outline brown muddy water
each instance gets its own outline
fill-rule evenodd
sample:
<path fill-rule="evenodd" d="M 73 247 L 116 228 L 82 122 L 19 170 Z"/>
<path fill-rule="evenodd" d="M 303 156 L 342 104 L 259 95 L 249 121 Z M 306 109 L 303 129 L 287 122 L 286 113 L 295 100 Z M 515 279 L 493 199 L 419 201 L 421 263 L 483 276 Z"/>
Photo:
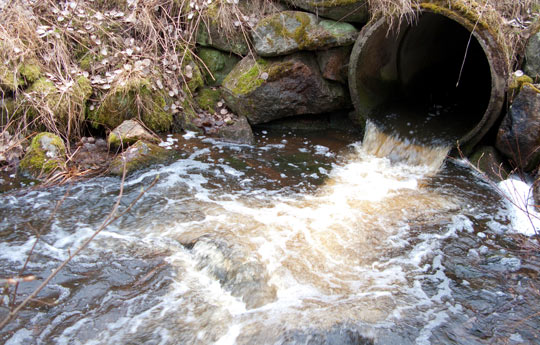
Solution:
<path fill-rule="evenodd" d="M 81 255 L 75 258 L 17 318 L 0 331 L 0 344 L 467 344 L 540 344 L 540 298 L 539 285 L 540 257 L 532 239 L 514 233 L 511 206 L 494 185 L 485 181 L 462 160 L 446 159 L 447 147 L 427 149 L 409 144 L 400 144 L 370 127 L 362 145 L 355 136 L 329 131 L 313 134 L 299 132 L 279 133 L 259 131 L 255 146 L 232 145 L 191 134 L 167 138 L 171 149 L 178 151 L 178 160 L 131 175 L 126 181 L 123 208 L 159 175 L 159 181 L 126 216 L 102 232 Z M 0 277 L 16 276 L 36 238 L 35 230 L 43 232 L 25 273 L 37 276 L 36 281 L 20 285 L 19 302 L 102 223 L 115 201 L 121 184 L 118 178 L 104 177 L 68 186 L 0 194 Z M 0 306 L 0 319 L 6 315 L 8 299 L 4 294 Z M 54 214 L 55 203 L 66 196 L 64 202 Z"/>

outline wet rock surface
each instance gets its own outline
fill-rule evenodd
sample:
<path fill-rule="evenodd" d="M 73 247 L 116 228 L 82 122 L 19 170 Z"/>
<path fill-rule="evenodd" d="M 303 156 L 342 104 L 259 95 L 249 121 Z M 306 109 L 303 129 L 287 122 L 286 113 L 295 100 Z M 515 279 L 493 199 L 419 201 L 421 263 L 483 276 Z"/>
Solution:
<path fill-rule="evenodd" d="M 261 56 L 266 57 L 277 56 L 289 54 L 302 50 L 322 50 L 334 47 L 351 45 L 355 42 L 358 32 L 352 25 L 345 23 L 326 20 L 320 20 L 316 15 L 304 12 L 292 11 L 284 11 L 268 17 L 260 21 L 254 29 L 252 36 L 256 53 Z"/>
<path fill-rule="evenodd" d="M 308 53 L 298 53 L 277 59 L 257 60 L 250 57 L 244 58 L 226 78 L 223 85 L 224 97 L 229 107 L 237 114 L 246 116 L 251 124 L 263 123 L 290 116 L 308 114 L 318 114 L 348 107 L 350 102 L 346 89 L 341 85 L 327 80 L 322 77 L 315 57 Z"/>
<path fill-rule="evenodd" d="M 526 171 L 530 171 L 536 168 L 540 159 L 540 94 L 539 85 L 525 84 L 513 103 L 508 113 L 505 117 L 499 129 L 496 142 L 496 147 L 500 151 L 510 160 L 514 162 L 515 166 L 525 169 Z"/>

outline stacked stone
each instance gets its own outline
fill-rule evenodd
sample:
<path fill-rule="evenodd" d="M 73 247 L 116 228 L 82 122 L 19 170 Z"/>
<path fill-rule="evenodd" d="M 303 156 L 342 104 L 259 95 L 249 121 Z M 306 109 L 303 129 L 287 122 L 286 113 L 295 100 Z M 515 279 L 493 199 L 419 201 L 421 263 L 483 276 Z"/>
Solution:
<path fill-rule="evenodd" d="M 217 30 L 210 25 L 204 27 L 205 34 L 199 37 L 201 57 L 215 78 L 215 85 L 222 86 L 222 93 L 228 107 L 241 117 L 246 117 L 250 124 L 260 124 L 291 116 L 326 113 L 351 108 L 347 84 L 347 69 L 350 52 L 359 32 L 355 26 L 365 23 L 368 18 L 367 4 L 365 0 L 351 1 L 308 1 L 290 0 L 285 2 L 290 6 L 279 12 L 269 14 L 254 25 L 250 33 L 251 47 L 239 43 L 245 41 L 245 32 L 239 30 L 226 41 Z M 243 58 L 237 64 L 231 67 L 230 58 L 235 54 Z"/>

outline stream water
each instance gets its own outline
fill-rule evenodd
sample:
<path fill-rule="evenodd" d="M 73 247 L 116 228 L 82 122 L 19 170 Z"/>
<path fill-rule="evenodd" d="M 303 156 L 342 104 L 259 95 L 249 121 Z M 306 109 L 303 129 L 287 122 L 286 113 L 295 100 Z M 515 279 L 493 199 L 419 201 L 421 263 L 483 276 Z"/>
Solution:
<path fill-rule="evenodd" d="M 496 188 L 459 160 L 444 160 L 449 148 L 424 148 L 401 143 L 369 127 L 363 145 L 350 135 L 328 131 L 322 134 L 258 132 L 255 146 L 231 145 L 191 134 L 168 138 L 172 149 L 178 150 L 178 160 L 137 173 L 127 178 L 121 210 L 159 175 L 158 183 L 120 220 L 107 228 L 40 293 L 37 298 L 0 332 L 0 344 L 470 344 L 540 344 L 540 295 L 539 289 L 540 256 L 527 238 L 512 234 L 512 208 Z M 21 284 L 17 293 L 19 302 L 102 223 L 116 201 L 120 186 L 119 178 L 103 177 L 72 185 L 0 195 L 0 277 L 17 276 L 40 231 L 41 235 L 25 273 L 37 276 L 35 281 Z M 0 304 L 0 320 L 6 315 L 9 299 L 5 294 Z M 63 201 L 55 212 L 57 201 Z"/>

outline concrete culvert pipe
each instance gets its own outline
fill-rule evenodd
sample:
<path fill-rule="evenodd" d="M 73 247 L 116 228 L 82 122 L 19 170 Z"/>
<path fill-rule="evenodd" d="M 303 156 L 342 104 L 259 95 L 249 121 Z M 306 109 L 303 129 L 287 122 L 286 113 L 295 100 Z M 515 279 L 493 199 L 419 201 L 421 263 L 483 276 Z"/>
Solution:
<path fill-rule="evenodd" d="M 412 23 L 402 22 L 398 28 L 390 28 L 386 20 L 381 19 L 368 23 L 362 30 L 353 49 L 349 67 L 349 84 L 357 120 L 369 119 L 383 131 L 413 140 L 417 143 L 427 145 L 458 145 L 463 148 L 470 148 L 484 136 L 500 114 L 504 101 L 508 66 L 506 58 L 496 39 L 486 25 L 469 13 L 465 16 L 455 10 L 423 4 L 416 20 Z"/>

